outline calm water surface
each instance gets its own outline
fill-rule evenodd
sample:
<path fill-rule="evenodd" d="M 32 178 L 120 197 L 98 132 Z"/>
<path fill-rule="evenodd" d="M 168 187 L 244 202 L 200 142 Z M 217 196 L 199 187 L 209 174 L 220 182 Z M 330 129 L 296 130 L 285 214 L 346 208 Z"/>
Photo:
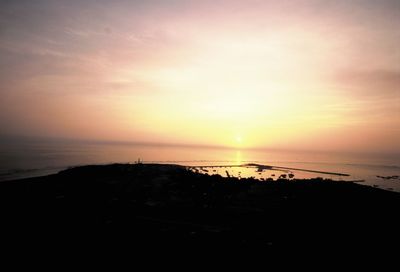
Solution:
<path fill-rule="evenodd" d="M 343 177 L 298 171 L 292 171 L 296 178 L 309 178 L 318 176 L 327 178 L 349 180 L 365 180 L 362 184 L 369 185 L 400 192 L 400 179 L 385 180 L 376 176 L 400 176 L 400 157 L 394 155 L 327 153 L 321 152 L 249 150 L 220 149 L 216 148 L 184 147 L 157 145 L 109 144 L 47 143 L 34 142 L 36 143 L 10 143 L 0 145 L 0 180 L 7 180 L 25 177 L 39 176 L 57 172 L 68 167 L 89 164 L 124 163 L 132 163 L 140 159 L 145 162 L 174 163 L 191 166 L 230 165 L 236 165 L 248 163 L 254 163 L 331 172 L 349 173 L 350 177 Z M 265 171 L 261 173 L 254 171 L 257 169 L 231 168 L 210 168 L 204 173 L 226 175 L 226 170 L 233 176 L 264 178 L 277 178 L 282 172 Z"/>

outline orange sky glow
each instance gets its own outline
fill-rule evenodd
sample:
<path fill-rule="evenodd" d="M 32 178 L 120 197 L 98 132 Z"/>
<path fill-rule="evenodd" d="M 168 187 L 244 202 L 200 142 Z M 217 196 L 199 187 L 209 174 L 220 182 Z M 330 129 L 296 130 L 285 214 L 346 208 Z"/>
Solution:
<path fill-rule="evenodd" d="M 174 143 L 242 148 L 278 148 L 388 152 L 400 152 L 400 1 L 389 0 L 377 1 L 320 1 L 314 0 L 284 1 L 42 1 L 1 1 L 0 18 L 0 125 L 4 134 L 100 140 Z"/>

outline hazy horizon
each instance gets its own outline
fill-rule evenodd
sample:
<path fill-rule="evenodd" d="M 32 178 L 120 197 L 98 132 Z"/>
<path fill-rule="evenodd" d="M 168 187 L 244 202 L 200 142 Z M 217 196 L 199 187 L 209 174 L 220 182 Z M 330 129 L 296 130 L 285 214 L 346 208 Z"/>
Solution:
<path fill-rule="evenodd" d="M 394 162 L 400 166 L 400 153 L 394 150 L 386 151 L 373 151 L 363 150 L 359 151 L 349 150 L 339 150 L 327 148 L 323 150 L 310 148 L 308 149 L 296 147 L 284 148 L 286 147 L 244 147 L 217 145 L 191 144 L 168 142 L 135 141 L 101 140 L 71 138 L 53 137 L 45 137 L 39 136 L 35 137 L 16 135 L 0 135 L 0 147 L 3 146 L 0 150 L 0 152 L 7 150 L 12 151 L 21 146 L 29 147 L 37 145 L 47 148 L 56 149 L 58 146 L 61 150 L 67 146 L 71 146 L 75 147 L 80 146 L 91 145 L 95 146 L 126 147 L 128 148 L 133 147 L 153 148 L 157 147 L 164 148 L 170 148 L 198 150 L 204 149 L 205 150 L 223 151 L 242 152 L 255 152 L 276 153 L 280 152 L 285 153 L 312 154 L 339 155 L 344 159 L 346 155 L 367 156 L 366 160 L 373 159 L 374 156 L 382 157 L 383 156 L 388 156 L 389 160 Z M 186 158 L 179 158 L 174 155 L 175 160 L 185 160 Z M 205 159 L 200 156 L 197 158 L 200 160 Z M 157 159 L 147 158 L 150 161 Z M 355 159 L 352 163 L 358 163 Z"/>
<path fill-rule="evenodd" d="M 114 143 L 159 143 L 168 145 L 230 148 L 237 149 L 277 149 L 400 154 L 400 2 L 395 0 L 374 1 L 370 0 L 340 1 L 305 0 L 293 1 L 124 1 L 50 1 L 0 0 L 0 125 L 2 129 L 0 144 L 6 137 L 16 140 L 37 138 Z"/>

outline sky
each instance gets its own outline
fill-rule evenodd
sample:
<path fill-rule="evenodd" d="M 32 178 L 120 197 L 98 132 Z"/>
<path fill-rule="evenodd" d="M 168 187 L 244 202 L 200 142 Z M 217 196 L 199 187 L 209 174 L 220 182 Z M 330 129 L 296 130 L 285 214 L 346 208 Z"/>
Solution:
<path fill-rule="evenodd" d="M 246 148 L 273 148 L 383 152 L 400 152 L 400 0 L 365 0 L 231 1 L 180 1 L 176 0 L 142 1 L 118 0 L 114 1 L 0 0 L 0 134 L 29 137 L 43 137 L 105 141 L 149 142 Z"/>

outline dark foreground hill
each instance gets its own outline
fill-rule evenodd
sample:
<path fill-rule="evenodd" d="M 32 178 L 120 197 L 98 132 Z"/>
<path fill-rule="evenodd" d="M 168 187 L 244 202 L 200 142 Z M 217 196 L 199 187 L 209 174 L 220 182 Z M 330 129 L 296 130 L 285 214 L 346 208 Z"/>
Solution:
<path fill-rule="evenodd" d="M 71 245 L 111 249 L 110 246 L 127 246 L 131 249 L 146 247 L 168 248 L 172 246 L 190 247 L 237 248 L 259 248 L 264 250 L 279 248 L 303 249 L 308 248 L 321 249 L 338 248 L 349 249 L 389 247 L 398 243 L 400 194 L 350 183 L 317 179 L 309 180 L 262 182 L 250 179 L 226 178 L 196 174 L 176 165 L 138 164 L 132 165 L 115 164 L 102 166 L 84 166 L 63 171 L 55 175 L 0 183 L 1 225 L 3 236 L 13 245 L 47 244 L 56 248 Z"/>

